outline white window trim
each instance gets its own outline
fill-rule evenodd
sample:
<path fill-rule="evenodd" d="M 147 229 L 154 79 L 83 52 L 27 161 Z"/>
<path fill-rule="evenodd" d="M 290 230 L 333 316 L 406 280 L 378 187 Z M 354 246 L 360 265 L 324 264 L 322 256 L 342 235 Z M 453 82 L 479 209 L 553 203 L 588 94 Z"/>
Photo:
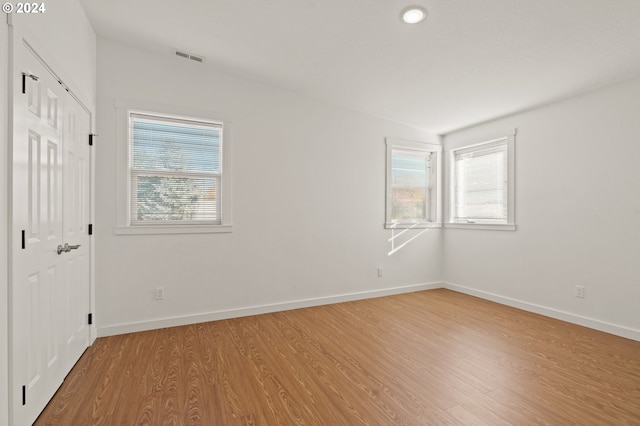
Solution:
<path fill-rule="evenodd" d="M 444 225 L 445 228 L 456 229 L 466 229 L 489 230 L 512 231 L 516 231 L 515 214 L 515 143 L 516 129 L 512 134 L 478 143 L 464 146 L 447 150 L 448 185 L 447 198 L 447 211 L 446 213 L 447 221 Z M 472 223 L 468 223 L 453 220 L 454 202 L 455 169 L 454 166 L 456 153 L 475 150 L 480 147 L 488 147 L 506 141 L 507 145 L 507 170 L 508 188 L 507 195 L 508 199 L 507 210 L 507 219 L 506 223 L 494 220 L 477 220 Z"/>
<path fill-rule="evenodd" d="M 442 146 L 437 144 L 428 143 L 394 138 L 386 138 L 386 180 L 385 203 L 386 210 L 384 227 L 387 229 L 403 229 L 410 228 L 414 229 L 437 228 L 442 227 L 442 181 L 441 177 L 442 163 Z M 431 193 L 429 199 L 429 217 L 432 220 L 410 221 L 395 221 L 391 220 L 391 202 L 390 202 L 392 178 L 392 149 L 401 149 L 432 154 L 431 161 L 430 179 L 431 185 Z"/>
<path fill-rule="evenodd" d="M 232 123 L 220 115 L 207 112 L 186 110 L 177 115 L 173 108 L 157 104 L 133 101 L 116 101 L 116 153 L 117 159 L 116 182 L 116 222 L 113 234 L 120 235 L 186 234 L 228 233 L 233 231 L 232 220 L 232 164 L 231 159 L 232 137 Z M 156 116 L 190 120 L 201 120 L 205 122 L 215 122 L 223 124 L 223 135 L 222 164 L 224 168 L 221 184 L 220 202 L 221 206 L 220 214 L 221 218 L 221 224 L 157 224 L 131 224 L 130 215 L 130 201 L 129 142 L 129 116 L 131 112 Z M 211 116 L 217 119 L 201 119 L 197 117 Z"/>

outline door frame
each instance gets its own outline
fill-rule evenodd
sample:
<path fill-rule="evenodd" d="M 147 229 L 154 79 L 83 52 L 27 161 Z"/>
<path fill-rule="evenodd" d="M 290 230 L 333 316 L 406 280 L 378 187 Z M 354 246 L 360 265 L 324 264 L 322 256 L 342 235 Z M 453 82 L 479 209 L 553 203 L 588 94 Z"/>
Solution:
<path fill-rule="evenodd" d="M 10 42 L 8 20 L 3 20 L 0 24 L 0 63 L 5 64 L 0 69 L 0 129 L 4 129 L 0 137 L 0 182 L 7 182 L 0 186 L 0 241 L 3 241 L 0 245 L 0 312 L 4 312 L 0 317 L 0 424 L 9 424 L 9 389 L 8 380 L 9 376 L 8 357 L 9 346 L 8 315 L 9 302 L 8 297 L 9 269 L 8 251 L 9 245 L 9 229 L 8 214 L 9 210 L 8 197 L 8 191 L 11 184 L 9 174 L 10 167 L 9 162 L 9 143 L 10 127 L 8 119 L 10 102 L 9 87 L 9 71 L 11 66 L 10 61 L 9 46 Z"/>
<path fill-rule="evenodd" d="M 21 72 L 15 68 L 15 51 L 19 49 L 27 49 L 60 83 L 69 94 L 89 115 L 90 133 L 95 133 L 95 114 L 87 105 L 73 81 L 68 76 L 68 72 L 30 31 L 22 25 L 16 25 L 12 20 L 12 14 L 6 14 L 7 20 L 8 46 L 6 46 L 7 62 L 6 74 L 0 73 L 0 77 L 6 77 L 0 84 L 4 84 L 7 90 L 6 109 L 6 152 L 6 162 L 6 177 L 5 200 L 0 200 L 0 209 L 5 203 L 6 209 L 0 214 L 7 237 L 6 249 L 6 293 L 0 297 L 0 303 L 6 300 L 7 314 L 5 318 L 0 319 L 0 338 L 7 343 L 0 358 L 0 366 L 4 371 L 0 373 L 0 377 L 6 376 L 6 388 L 0 386 L 0 408 L 6 407 L 7 418 L 0 416 L 0 424 L 13 424 L 13 400 L 18 384 L 13 383 L 11 371 L 13 364 L 11 347 L 13 330 L 12 282 L 13 249 L 21 243 L 21 235 L 13 235 L 13 141 L 14 72 Z M 93 321 L 89 329 L 89 345 L 93 344 L 97 336 L 95 305 L 95 238 L 90 238 L 89 257 L 90 267 L 89 288 L 90 310 L 93 314 Z M 89 185 L 90 223 L 95 225 L 95 142 L 90 151 L 89 172 Z M 3 367 L 4 363 L 3 356 L 6 361 L 6 371 Z M 0 162 L 3 157 L 0 152 Z"/>

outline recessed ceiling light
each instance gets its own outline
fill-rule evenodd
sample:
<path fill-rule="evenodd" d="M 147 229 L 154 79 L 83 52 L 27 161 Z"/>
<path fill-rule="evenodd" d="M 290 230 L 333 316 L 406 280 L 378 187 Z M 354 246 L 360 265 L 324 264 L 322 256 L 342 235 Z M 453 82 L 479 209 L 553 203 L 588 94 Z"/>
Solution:
<path fill-rule="evenodd" d="M 405 23 L 412 24 L 418 23 L 425 19 L 427 14 L 425 9 L 421 7 L 417 6 L 413 6 L 404 10 L 402 14 L 402 18 Z"/>

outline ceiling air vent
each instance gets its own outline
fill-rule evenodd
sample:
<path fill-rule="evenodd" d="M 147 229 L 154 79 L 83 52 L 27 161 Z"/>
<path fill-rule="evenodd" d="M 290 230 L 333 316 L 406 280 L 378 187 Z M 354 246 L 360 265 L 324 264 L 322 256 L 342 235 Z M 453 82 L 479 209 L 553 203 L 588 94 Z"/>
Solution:
<path fill-rule="evenodd" d="M 175 54 L 178 56 L 183 58 L 192 60 L 199 63 L 203 63 L 205 59 L 203 56 L 201 56 L 182 51 L 178 50 L 175 50 Z"/>

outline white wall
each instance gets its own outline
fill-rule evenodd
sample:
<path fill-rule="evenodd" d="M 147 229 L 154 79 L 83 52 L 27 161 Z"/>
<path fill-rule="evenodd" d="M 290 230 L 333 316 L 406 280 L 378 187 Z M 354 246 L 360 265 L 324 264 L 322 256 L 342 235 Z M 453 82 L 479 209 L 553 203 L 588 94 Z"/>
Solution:
<path fill-rule="evenodd" d="M 640 254 L 640 106 L 640 78 L 565 101 L 447 135 L 444 139 L 445 149 L 494 138 L 517 127 L 516 148 L 516 220 L 518 229 L 514 232 L 447 229 L 444 238 L 444 278 L 452 284 L 469 288 L 461 290 L 485 296 L 497 296 L 498 300 L 631 337 L 640 338 L 640 270 L 637 265 Z M 585 286 L 585 299 L 579 299 L 574 296 L 575 285 Z"/>
<path fill-rule="evenodd" d="M 204 66 L 167 54 L 150 53 L 110 41 L 98 39 L 98 96 L 97 223 L 97 316 L 100 335 L 255 312 L 245 308 L 260 307 L 258 311 L 292 307 L 285 303 L 310 299 L 309 304 L 332 300 L 331 296 L 380 290 L 409 285 L 441 281 L 440 230 L 431 231 L 398 253 L 388 258 L 390 231 L 384 230 L 385 164 L 385 136 L 401 137 L 439 143 L 438 138 L 422 131 L 327 104 L 280 89 L 220 72 L 210 65 Z M 233 123 L 233 232 L 229 234 L 123 236 L 113 234 L 116 221 L 116 144 L 127 142 L 116 138 L 116 101 L 131 100 L 157 104 L 174 113 L 226 119 Z M 165 287 L 165 301 L 153 301 L 153 287 Z M 384 267 L 384 277 L 377 278 L 377 267 Z"/>
<path fill-rule="evenodd" d="M 77 0 L 57 0 L 53 2 L 46 2 L 47 12 L 39 15 L 12 15 L 13 24 L 17 32 L 27 36 L 39 53 L 55 70 L 64 81 L 82 100 L 91 110 L 95 112 L 96 39 L 95 34 L 85 15 L 84 11 Z M 7 67 L 9 62 L 8 47 L 8 30 L 3 12 L 0 33 L 0 177 L 0 239 L 3 243 L 0 247 L 0 321 L 0 340 L 2 344 L 0 354 L 0 425 L 9 424 L 8 413 L 8 343 L 7 260 L 7 199 L 8 157 L 7 159 L 8 131 L 7 113 L 9 104 L 7 89 L 8 85 Z"/>

